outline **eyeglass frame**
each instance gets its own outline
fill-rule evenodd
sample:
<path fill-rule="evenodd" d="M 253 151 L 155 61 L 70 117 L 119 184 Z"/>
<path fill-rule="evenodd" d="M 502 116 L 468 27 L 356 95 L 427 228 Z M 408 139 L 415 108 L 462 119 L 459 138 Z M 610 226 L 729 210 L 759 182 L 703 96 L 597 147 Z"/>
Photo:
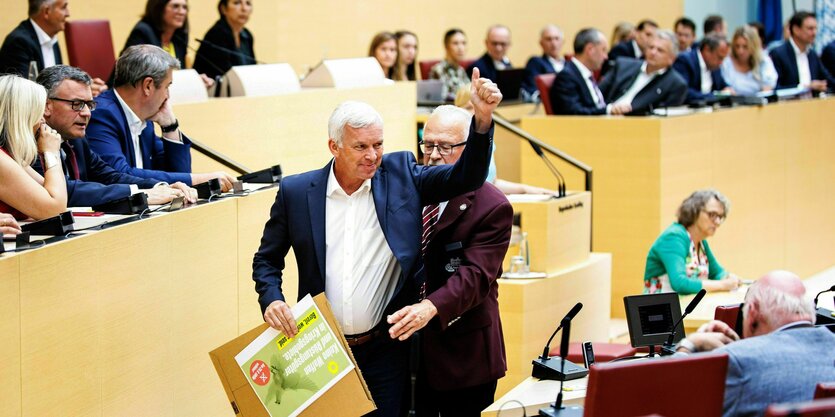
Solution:
<path fill-rule="evenodd" d="M 422 140 L 418 143 L 421 146 L 422 150 L 425 155 L 431 155 L 437 148 L 439 155 L 444 156 L 448 156 L 452 154 L 455 148 L 465 145 L 467 142 L 466 140 L 462 142 L 455 144 L 451 145 L 440 145 L 436 144 L 432 145 Z M 441 150 L 443 146 L 449 147 L 447 151 Z M 430 150 L 428 152 L 426 148 L 428 146 L 430 146 Z"/>
<path fill-rule="evenodd" d="M 720 225 L 725 222 L 726 216 L 725 214 L 720 215 L 719 213 L 702 209 L 701 212 L 703 212 L 708 215 L 709 219 L 713 222 L 719 225 Z"/>
<path fill-rule="evenodd" d="M 66 99 L 55 97 L 49 97 L 50 100 L 52 100 L 70 103 L 72 110 L 78 112 L 83 111 L 86 106 L 91 112 L 94 111 L 98 104 L 93 100 L 88 101 L 79 99 L 73 100 Z"/>

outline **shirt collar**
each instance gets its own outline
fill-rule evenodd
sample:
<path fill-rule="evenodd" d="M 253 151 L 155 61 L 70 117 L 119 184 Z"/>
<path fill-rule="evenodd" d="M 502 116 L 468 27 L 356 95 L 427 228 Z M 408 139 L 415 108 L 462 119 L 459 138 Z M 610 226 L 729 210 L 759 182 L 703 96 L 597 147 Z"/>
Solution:
<path fill-rule="evenodd" d="M 334 159 L 330 166 L 329 174 L 326 191 L 326 196 L 330 197 L 334 195 L 332 194 L 338 193 L 347 197 L 347 193 L 342 189 L 335 176 L 334 169 L 335 163 Z M 355 195 L 365 193 L 369 191 L 371 187 L 371 179 L 366 179 L 357 190 L 352 194 Z"/>
<path fill-rule="evenodd" d="M 797 327 L 808 327 L 813 326 L 812 322 L 811 322 L 807 320 L 799 320 L 801 321 L 797 321 L 790 323 L 786 324 L 775 330 L 775 332 L 786 330 Z"/>
<path fill-rule="evenodd" d="M 640 47 L 635 40 L 632 40 L 631 43 L 633 50 L 636 56 L 640 58 L 641 57 L 643 57 L 643 53 L 640 48 Z"/>
<path fill-rule="evenodd" d="M 584 80 L 587 80 L 588 78 L 593 76 L 593 73 L 579 60 L 575 58 L 572 58 L 572 61 L 576 66 L 580 72 Z"/>
<path fill-rule="evenodd" d="M 40 45 L 45 46 L 53 47 L 58 41 L 57 35 L 52 37 L 50 37 L 33 19 L 28 19 L 34 28 Z"/>
<path fill-rule="evenodd" d="M 808 53 L 809 48 L 807 47 L 806 51 L 802 52 L 801 52 L 799 47 L 795 42 L 791 36 L 790 35 L 789 40 L 790 44 L 792 47 L 796 56 L 805 55 Z"/>
<path fill-rule="evenodd" d="M 126 116 L 129 128 L 131 133 L 138 136 L 144 130 L 146 123 L 138 117 L 122 98 L 121 98 L 115 88 L 113 91 L 123 110 Z"/>
<path fill-rule="evenodd" d="M 708 70 L 705 62 L 703 58 L 700 50 L 697 50 L 697 54 L 700 70 L 703 71 L 703 72 Z"/>
<path fill-rule="evenodd" d="M 652 73 L 647 73 L 647 68 L 648 66 L 646 61 L 644 61 L 641 67 L 641 72 L 651 77 L 663 75 L 667 70 L 667 68 L 662 68 Z"/>

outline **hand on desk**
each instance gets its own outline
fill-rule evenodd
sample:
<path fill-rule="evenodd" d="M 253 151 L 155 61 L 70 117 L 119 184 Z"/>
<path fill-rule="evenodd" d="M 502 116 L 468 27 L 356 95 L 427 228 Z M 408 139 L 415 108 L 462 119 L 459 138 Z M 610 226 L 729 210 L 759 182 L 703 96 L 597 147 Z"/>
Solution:
<path fill-rule="evenodd" d="M 391 338 L 403 341 L 409 338 L 415 332 L 426 326 L 431 319 L 437 314 L 437 309 L 430 300 L 425 299 L 418 303 L 407 306 L 388 316 L 387 321 L 389 324 L 393 324 L 389 331 Z"/>
<path fill-rule="evenodd" d="M 718 348 L 733 342 L 739 340 L 738 334 L 725 323 L 717 320 L 714 320 L 702 325 L 696 332 L 686 336 L 695 346 L 698 351 L 711 351 Z"/>
<path fill-rule="evenodd" d="M 264 314 L 264 319 L 270 326 L 286 335 L 293 338 L 298 332 L 295 319 L 292 312 L 289 307 L 284 301 L 276 300 L 269 305 Z"/>
<path fill-rule="evenodd" d="M 16 235 L 20 233 L 21 229 L 19 225 L 13 216 L 9 214 L 4 213 L 0 213 L 0 235 Z"/>

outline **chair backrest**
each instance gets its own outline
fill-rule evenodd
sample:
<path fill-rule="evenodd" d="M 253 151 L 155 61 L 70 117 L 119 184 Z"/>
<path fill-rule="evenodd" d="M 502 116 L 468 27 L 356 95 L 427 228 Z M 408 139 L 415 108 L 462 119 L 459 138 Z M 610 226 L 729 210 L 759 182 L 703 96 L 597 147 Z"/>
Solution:
<path fill-rule="evenodd" d="M 728 356 L 724 354 L 700 354 L 680 358 L 648 359 L 625 362 L 605 363 L 591 366 L 585 402 L 584 417 L 625 416 L 638 416 L 656 413 L 662 415 L 684 417 L 717 416 L 722 414 Z M 685 387 L 699 387 L 699 400 L 694 402 L 691 390 Z"/>
<path fill-rule="evenodd" d="M 740 313 L 742 304 L 734 304 L 730 305 L 724 305 L 715 307 L 714 319 L 723 322 L 733 329 L 742 337 L 742 326 Z"/>
<path fill-rule="evenodd" d="M 108 20 L 101 19 L 99 20 L 72 20 L 67 22 L 65 28 L 65 37 L 70 65 L 80 68 L 94 78 L 99 78 L 106 81 L 112 73 L 115 63 L 115 58 L 110 27 Z"/>
<path fill-rule="evenodd" d="M 229 87 L 229 96 L 268 96 L 293 93 L 302 90 L 297 75 L 289 64 L 283 63 L 275 64 L 267 64 L 236 66 L 232 67 L 226 74 L 226 81 Z"/>
<path fill-rule="evenodd" d="M 557 74 L 550 73 L 536 76 L 535 79 L 535 83 L 539 92 L 541 102 L 542 102 L 546 115 L 554 115 L 549 93 Z"/>
<path fill-rule="evenodd" d="M 823 382 L 817 384 L 814 395 L 814 399 L 835 398 L 835 382 Z"/>
<path fill-rule="evenodd" d="M 766 410 L 765 417 L 831 417 L 835 416 L 835 398 L 828 398 L 805 402 L 770 405 Z"/>
<path fill-rule="evenodd" d="M 475 59 L 465 59 L 460 62 L 460 65 L 466 70 L 475 62 L 479 59 L 477 58 L 473 58 Z"/>
<path fill-rule="evenodd" d="M 431 69 L 433 66 L 440 62 L 440 60 L 420 60 L 419 63 L 420 72 L 422 80 L 428 80 Z"/>

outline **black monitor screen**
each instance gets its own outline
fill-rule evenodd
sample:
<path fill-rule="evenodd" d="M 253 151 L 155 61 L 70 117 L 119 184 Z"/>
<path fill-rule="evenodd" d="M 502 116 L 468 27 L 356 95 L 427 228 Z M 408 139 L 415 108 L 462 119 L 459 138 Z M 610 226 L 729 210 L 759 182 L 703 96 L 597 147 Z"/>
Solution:
<path fill-rule="evenodd" d="M 678 294 L 674 293 L 661 293 L 630 296 L 624 297 L 624 303 L 632 347 L 654 346 L 662 345 L 667 339 L 672 326 L 681 318 L 681 311 Z M 684 335 L 683 326 L 680 325 L 674 337 L 674 341 L 680 340 Z"/>
<path fill-rule="evenodd" d="M 669 304 L 660 304 L 656 305 L 650 305 L 642 306 L 638 307 L 641 324 L 641 327 L 643 335 L 659 334 L 668 333 L 673 325 L 671 308 Z"/>

